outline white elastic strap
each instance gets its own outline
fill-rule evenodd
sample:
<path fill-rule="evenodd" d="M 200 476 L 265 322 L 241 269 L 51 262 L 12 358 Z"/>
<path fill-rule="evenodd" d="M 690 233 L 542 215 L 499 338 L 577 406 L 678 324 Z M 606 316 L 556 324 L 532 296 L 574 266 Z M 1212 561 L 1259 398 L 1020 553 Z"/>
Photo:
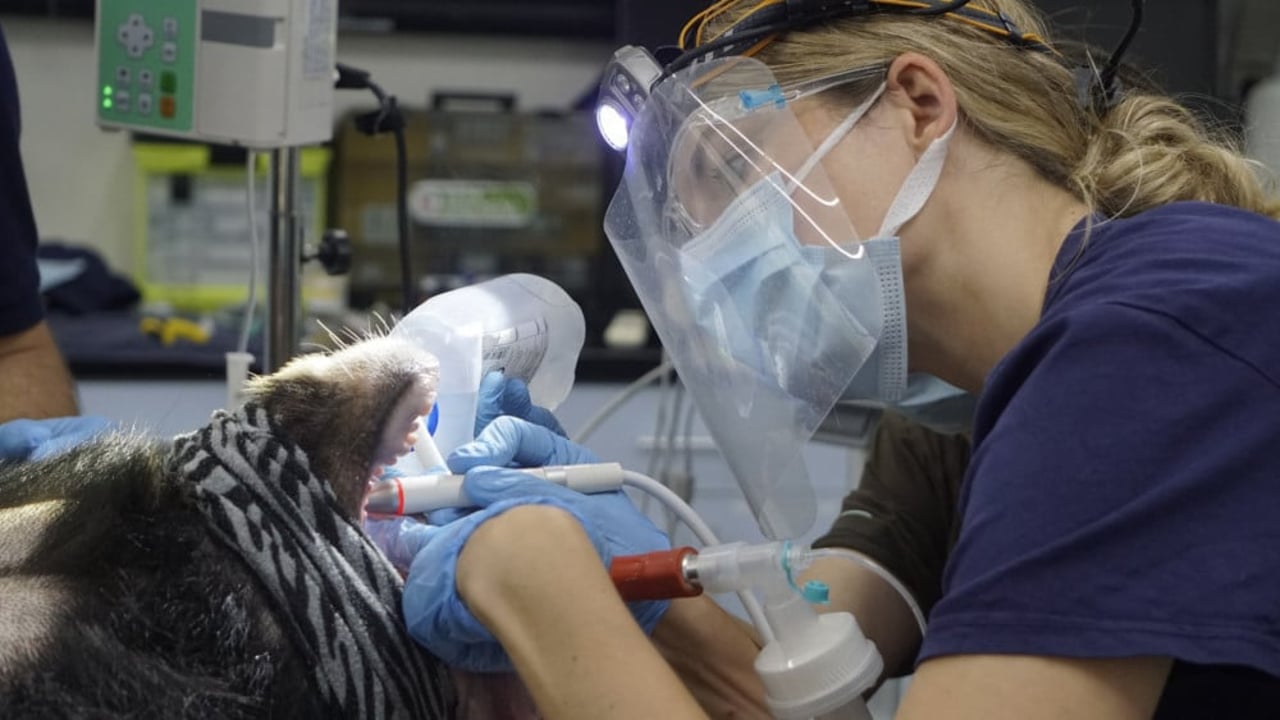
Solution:
<path fill-rule="evenodd" d="M 877 237 L 896 237 L 901 227 L 919 212 L 932 193 L 939 179 L 945 161 L 948 145 L 957 124 L 954 124 L 941 136 L 933 141 L 910 172 L 896 196 L 884 220 Z"/>
<path fill-rule="evenodd" d="M 886 89 L 886 85 L 882 83 L 870 97 L 852 111 L 849 116 L 836 127 L 791 178 L 787 191 L 788 195 L 796 189 L 817 165 L 852 129 L 857 122 L 862 118 L 882 95 Z"/>

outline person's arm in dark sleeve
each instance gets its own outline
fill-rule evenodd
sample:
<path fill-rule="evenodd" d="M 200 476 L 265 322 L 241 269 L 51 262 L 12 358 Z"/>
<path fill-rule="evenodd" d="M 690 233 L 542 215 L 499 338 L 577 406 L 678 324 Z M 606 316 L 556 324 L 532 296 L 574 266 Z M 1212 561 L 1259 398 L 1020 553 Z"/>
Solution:
<path fill-rule="evenodd" d="M 37 232 L 19 150 L 20 118 L 15 74 L 4 38 L 0 31 L 0 421 L 21 417 L 44 418 L 77 414 L 77 406 L 73 384 L 62 357 L 44 320 L 36 261 Z"/>
<path fill-rule="evenodd" d="M 937 433 L 889 411 L 881 419 L 857 489 L 848 495 L 830 532 L 815 542 L 813 547 L 848 549 L 865 556 L 889 572 L 909 590 L 925 616 L 941 596 L 943 570 L 957 531 L 959 489 L 970 458 L 970 444 L 967 435 Z M 831 587 L 832 609 L 853 612 L 864 632 L 875 642 L 885 660 L 886 676 L 908 673 L 921 639 L 916 619 L 897 591 L 868 569 L 851 570 L 849 561 L 836 559 L 817 562 L 810 574 L 827 582 Z"/>

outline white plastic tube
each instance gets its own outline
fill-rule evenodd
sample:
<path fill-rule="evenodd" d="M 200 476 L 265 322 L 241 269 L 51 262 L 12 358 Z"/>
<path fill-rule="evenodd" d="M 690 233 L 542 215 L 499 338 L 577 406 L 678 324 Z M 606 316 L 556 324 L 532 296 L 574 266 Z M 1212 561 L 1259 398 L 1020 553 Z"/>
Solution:
<path fill-rule="evenodd" d="M 255 178 L 256 180 L 256 154 L 251 150 L 246 153 L 246 207 L 251 253 L 251 267 L 248 286 L 248 296 L 242 318 L 241 332 L 237 349 L 238 353 L 247 354 L 257 300 L 257 283 L 260 270 L 261 245 L 257 230 Z"/>
<path fill-rule="evenodd" d="M 248 352 L 249 340 L 252 329 L 257 301 L 257 285 L 260 272 L 261 244 L 257 230 L 255 176 L 256 170 L 256 153 L 248 151 L 246 157 L 246 212 L 250 244 L 251 264 L 248 285 L 248 295 L 243 312 L 237 350 L 225 353 L 227 390 L 226 409 L 234 409 L 241 404 L 244 389 L 254 357 Z"/>
<path fill-rule="evenodd" d="M 910 610 L 918 625 L 922 638 L 925 632 L 926 622 L 923 613 L 911 592 L 894 576 L 885 568 L 866 556 L 851 550 L 842 548 L 824 548 L 810 551 L 810 559 L 815 560 L 822 558 L 839 558 L 853 563 L 871 571 L 891 586 L 894 590 L 898 592 Z"/>
<path fill-rule="evenodd" d="M 683 522 L 688 526 L 698 540 L 706 546 L 720 545 L 720 541 L 693 508 L 669 488 L 652 478 L 634 471 L 624 471 L 624 485 L 633 487 L 653 497 L 663 503 Z M 760 636 L 762 643 L 767 644 L 773 642 L 774 636 L 758 600 L 749 590 L 743 590 L 736 593 Z"/>
<path fill-rule="evenodd" d="M 628 470 L 623 472 L 624 484 L 636 488 L 660 501 L 679 517 L 690 529 L 698 540 L 706 546 L 712 546 L 721 544 L 714 532 L 690 506 L 672 490 L 656 480 L 640 473 Z"/>

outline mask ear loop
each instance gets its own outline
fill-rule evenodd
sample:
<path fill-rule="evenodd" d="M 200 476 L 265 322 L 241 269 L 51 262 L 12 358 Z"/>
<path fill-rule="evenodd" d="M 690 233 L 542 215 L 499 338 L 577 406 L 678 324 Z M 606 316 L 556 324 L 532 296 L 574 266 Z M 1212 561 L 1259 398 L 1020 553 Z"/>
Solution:
<path fill-rule="evenodd" d="M 894 237 L 903 225 L 917 215 L 934 190 L 940 178 L 950 140 L 959 122 L 954 122 L 952 126 L 942 135 L 934 140 L 922 155 L 908 175 L 894 199 L 878 233 L 877 237 Z"/>

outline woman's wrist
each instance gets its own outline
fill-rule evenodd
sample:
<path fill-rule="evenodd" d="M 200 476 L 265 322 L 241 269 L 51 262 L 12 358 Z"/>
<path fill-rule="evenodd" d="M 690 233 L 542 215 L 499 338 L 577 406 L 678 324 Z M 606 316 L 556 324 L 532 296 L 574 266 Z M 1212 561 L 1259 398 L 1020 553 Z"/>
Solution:
<path fill-rule="evenodd" d="M 646 638 L 613 586 L 594 546 L 575 516 L 554 506 L 518 506 L 482 524 L 471 536 L 458 558 L 457 590 L 474 615 L 497 637 L 546 718 L 580 719 L 607 717 L 628 720 L 660 716 L 671 720 L 705 717 Z"/>

